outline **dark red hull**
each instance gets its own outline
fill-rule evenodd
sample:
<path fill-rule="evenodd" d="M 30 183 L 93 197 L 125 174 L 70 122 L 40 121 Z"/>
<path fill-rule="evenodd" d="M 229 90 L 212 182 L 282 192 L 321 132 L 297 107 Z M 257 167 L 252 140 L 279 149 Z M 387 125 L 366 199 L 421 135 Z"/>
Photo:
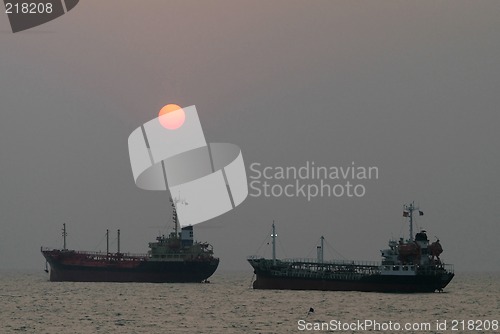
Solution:
<path fill-rule="evenodd" d="M 123 282 L 176 283 L 201 282 L 209 278 L 216 270 L 220 259 L 215 258 L 200 260 L 195 259 L 191 260 L 152 261 L 144 257 L 136 256 L 138 257 L 130 256 L 120 259 L 119 255 L 107 258 L 104 256 L 99 259 L 90 259 L 76 252 L 48 251 L 42 251 L 43 254 L 50 266 L 50 281 L 100 282 Z"/>

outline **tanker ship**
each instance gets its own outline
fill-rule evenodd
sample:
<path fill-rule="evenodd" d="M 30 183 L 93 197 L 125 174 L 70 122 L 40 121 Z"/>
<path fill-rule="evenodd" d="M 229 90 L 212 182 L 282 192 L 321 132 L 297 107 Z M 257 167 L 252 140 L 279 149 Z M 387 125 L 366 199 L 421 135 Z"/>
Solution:
<path fill-rule="evenodd" d="M 120 252 L 120 233 L 118 229 L 118 249 L 116 253 L 109 252 L 109 230 L 106 234 L 107 246 L 106 252 L 94 252 L 70 250 L 66 248 L 66 226 L 63 224 L 63 233 L 64 245 L 63 249 L 40 248 L 42 253 L 50 267 L 50 281 L 106 282 L 129 282 L 172 283 L 205 282 L 216 270 L 220 260 L 214 256 L 213 248 L 209 243 L 194 242 L 193 226 L 182 227 L 179 233 L 178 228 L 178 220 L 175 205 L 173 209 L 174 232 L 167 236 L 163 235 L 156 238 L 156 242 L 149 242 L 149 250 L 147 254 L 132 254 Z M 49 272 L 48 265 L 45 270 Z"/>
<path fill-rule="evenodd" d="M 317 247 L 317 259 L 277 259 L 275 242 L 276 236 L 274 222 L 272 228 L 272 236 L 273 255 L 272 259 L 260 258 L 256 256 L 249 257 L 248 261 L 253 268 L 256 279 L 253 283 L 253 289 L 325 290 L 336 291 L 392 292 L 442 292 L 454 276 L 453 266 L 442 262 L 440 256 L 443 251 L 439 239 L 431 243 L 428 239 L 426 231 L 422 230 L 413 237 L 414 212 L 418 210 L 419 216 L 424 214 L 412 203 L 404 206 L 403 216 L 408 218 L 410 227 L 409 239 L 389 240 L 388 249 L 381 250 L 382 262 L 377 262 L 336 260 L 332 261 L 323 261 L 324 238 L 321 236 L 321 245 Z"/>

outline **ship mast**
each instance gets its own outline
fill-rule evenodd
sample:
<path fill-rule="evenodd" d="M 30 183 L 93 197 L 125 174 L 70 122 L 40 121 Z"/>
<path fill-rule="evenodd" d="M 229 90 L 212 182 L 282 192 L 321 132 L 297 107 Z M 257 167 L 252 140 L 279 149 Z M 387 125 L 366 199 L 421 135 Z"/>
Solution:
<path fill-rule="evenodd" d="M 118 229 L 117 232 L 117 254 L 121 253 L 120 252 L 120 229 Z"/>
<path fill-rule="evenodd" d="M 321 236 L 320 241 L 320 246 L 317 246 L 317 255 L 318 261 L 319 263 L 323 263 L 324 259 L 324 238 L 325 237 Z"/>
<path fill-rule="evenodd" d="M 66 229 L 66 225 L 64 222 L 63 224 L 62 234 L 63 238 L 63 250 L 66 250 L 67 249 L 66 242 L 66 238 L 67 234 Z"/>
<path fill-rule="evenodd" d="M 324 236 L 321 236 L 321 263 L 323 263 L 324 259 Z"/>
<path fill-rule="evenodd" d="M 175 226 L 174 225 L 175 235 L 177 239 L 178 237 L 178 231 L 179 223 L 178 216 L 177 212 L 176 207 L 178 203 L 185 205 L 189 205 L 188 204 L 184 199 L 180 199 L 180 195 L 179 198 L 174 199 L 170 198 L 170 202 L 172 203 L 173 213 L 173 219 Z"/>
<path fill-rule="evenodd" d="M 176 209 L 176 205 L 177 199 L 175 202 L 171 197 L 170 200 L 172 207 L 173 211 L 172 213 L 172 217 L 174 224 L 175 237 L 177 238 L 178 236 L 178 217 Z"/>
<path fill-rule="evenodd" d="M 413 241 L 413 213 L 415 210 L 419 210 L 419 207 L 417 207 L 413 204 L 415 203 L 413 202 L 408 205 L 406 203 L 404 206 L 404 216 L 409 217 L 409 240 L 412 241 Z"/>
<path fill-rule="evenodd" d="M 272 235 L 271 233 L 272 241 L 272 253 L 273 265 L 276 265 L 276 240 L 277 235 L 275 231 L 275 226 L 274 221 L 273 219 L 272 230 Z"/>

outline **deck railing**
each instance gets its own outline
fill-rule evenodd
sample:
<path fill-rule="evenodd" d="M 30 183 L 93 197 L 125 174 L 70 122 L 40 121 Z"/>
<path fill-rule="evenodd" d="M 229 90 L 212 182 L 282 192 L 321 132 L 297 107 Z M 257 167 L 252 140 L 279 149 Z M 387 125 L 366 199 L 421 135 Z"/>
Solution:
<path fill-rule="evenodd" d="M 322 261 L 318 261 L 318 259 L 312 258 L 292 258 L 288 259 L 276 259 L 277 263 L 281 262 L 282 263 L 295 263 L 314 264 L 329 265 L 327 264 L 336 265 L 349 265 L 364 266 L 371 267 L 380 266 L 382 262 L 376 261 L 372 261 L 342 260 Z M 247 257 L 249 260 L 253 260 L 264 259 L 260 256 L 255 255 Z M 266 259 L 264 260 L 271 261 L 270 259 Z"/>
<path fill-rule="evenodd" d="M 93 251 L 85 251 L 67 250 L 55 249 L 47 247 L 41 247 L 41 251 L 58 251 L 62 253 L 67 252 L 72 252 L 76 254 L 79 254 L 88 256 L 109 257 L 115 257 L 128 258 L 132 257 L 135 258 L 145 258 L 150 256 L 148 254 L 140 253 L 108 253 L 100 251 L 99 252 Z"/>

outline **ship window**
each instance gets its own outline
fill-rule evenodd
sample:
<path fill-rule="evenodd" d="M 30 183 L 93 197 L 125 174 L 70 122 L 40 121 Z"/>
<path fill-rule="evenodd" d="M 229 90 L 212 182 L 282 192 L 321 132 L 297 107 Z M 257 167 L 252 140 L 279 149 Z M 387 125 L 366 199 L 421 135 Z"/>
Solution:
<path fill-rule="evenodd" d="M 415 266 L 411 266 L 410 269 L 411 267 L 411 271 L 415 271 Z"/>
<path fill-rule="evenodd" d="M 399 271 L 399 266 L 393 266 L 393 271 Z"/>
<path fill-rule="evenodd" d="M 403 271 L 408 271 L 408 266 L 403 266 Z"/>
<path fill-rule="evenodd" d="M 389 271 L 390 269 L 390 267 L 389 266 L 385 266 L 384 269 L 384 270 Z"/>

